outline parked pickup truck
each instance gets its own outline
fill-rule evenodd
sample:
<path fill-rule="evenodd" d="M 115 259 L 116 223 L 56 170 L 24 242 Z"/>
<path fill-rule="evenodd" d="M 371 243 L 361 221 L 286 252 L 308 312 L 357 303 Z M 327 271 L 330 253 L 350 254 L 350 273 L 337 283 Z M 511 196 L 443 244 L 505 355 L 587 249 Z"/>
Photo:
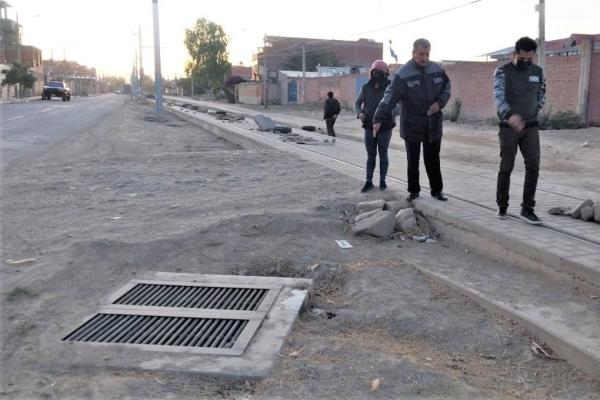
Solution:
<path fill-rule="evenodd" d="M 43 86 L 42 100 L 50 100 L 52 96 L 61 97 L 63 101 L 70 101 L 70 90 L 65 81 L 48 81 L 46 85 Z"/>

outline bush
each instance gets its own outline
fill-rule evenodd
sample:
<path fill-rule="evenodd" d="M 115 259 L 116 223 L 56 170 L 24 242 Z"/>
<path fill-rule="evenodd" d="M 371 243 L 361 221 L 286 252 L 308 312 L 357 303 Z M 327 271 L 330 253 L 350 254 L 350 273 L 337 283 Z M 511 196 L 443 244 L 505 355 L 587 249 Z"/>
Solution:
<path fill-rule="evenodd" d="M 458 119 L 460 114 L 462 103 L 462 101 L 458 97 L 454 102 L 451 108 L 450 113 L 450 121 L 455 123 Z"/>
<path fill-rule="evenodd" d="M 560 111 L 556 113 L 551 115 L 547 119 L 547 129 L 554 129 L 558 130 L 563 129 L 578 129 L 586 127 L 586 123 L 582 115 L 576 113 L 572 111 Z"/>

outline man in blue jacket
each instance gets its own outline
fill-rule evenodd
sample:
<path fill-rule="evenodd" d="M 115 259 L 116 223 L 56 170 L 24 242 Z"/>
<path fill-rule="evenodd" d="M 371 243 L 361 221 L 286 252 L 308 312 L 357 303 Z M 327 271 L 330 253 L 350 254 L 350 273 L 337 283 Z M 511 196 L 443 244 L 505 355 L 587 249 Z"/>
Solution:
<path fill-rule="evenodd" d="M 499 138 L 501 159 L 497 182 L 497 193 L 496 198 L 498 207 L 497 218 L 506 219 L 509 197 L 510 178 L 518 148 L 523 155 L 525 166 L 525 176 L 520 218 L 531 224 L 540 224 L 541 221 L 534 212 L 536 188 L 539 174 L 540 154 L 540 146 L 537 115 L 544 105 L 545 101 L 545 82 L 542 68 L 532 63 L 537 49 L 537 43 L 529 37 L 522 37 L 516 42 L 512 61 L 496 69 L 494 76 L 494 98 L 500 123 Z"/>
<path fill-rule="evenodd" d="M 401 114 L 400 133 L 405 142 L 407 161 L 408 189 L 409 193 L 408 200 L 413 200 L 419 197 L 420 190 L 419 177 L 419 164 L 421 144 L 423 148 L 425 168 L 429 179 L 431 196 L 444 202 L 448 199 L 443 192 L 443 183 L 440 166 L 440 159 L 439 155 L 441 146 L 443 117 L 442 110 L 449 100 L 451 87 L 449 78 L 441 66 L 429 60 L 431 46 L 429 41 L 425 39 L 417 39 L 413 45 L 412 59 L 396 72 L 391 84 L 387 88 L 373 119 L 373 130 L 376 134 L 381 128 L 383 123 L 388 119 L 397 103 L 401 101 Z"/>

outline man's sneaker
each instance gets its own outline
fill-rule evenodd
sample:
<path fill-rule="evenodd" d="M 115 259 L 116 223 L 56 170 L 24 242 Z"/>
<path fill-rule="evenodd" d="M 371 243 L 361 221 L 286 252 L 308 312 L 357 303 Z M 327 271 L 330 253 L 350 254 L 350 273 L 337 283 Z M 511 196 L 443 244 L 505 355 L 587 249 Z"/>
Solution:
<path fill-rule="evenodd" d="M 497 212 L 496 215 L 497 218 L 504 220 L 508 218 L 507 213 L 507 207 L 499 207 Z"/>
<path fill-rule="evenodd" d="M 380 180 L 380 184 L 379 187 L 381 191 L 382 189 L 382 191 L 387 189 L 387 186 L 385 180 Z"/>
<path fill-rule="evenodd" d="M 526 222 L 530 224 L 536 225 L 540 225 L 542 220 L 535 215 L 533 208 L 522 208 L 520 215 L 520 218 Z"/>
<path fill-rule="evenodd" d="M 366 181 L 362 189 L 361 190 L 362 193 L 365 193 L 369 191 L 375 187 L 371 181 Z"/>
<path fill-rule="evenodd" d="M 407 199 L 410 203 L 410 201 L 414 200 L 419 197 L 419 193 L 411 193 L 409 194 L 411 195 L 407 196 Z"/>
<path fill-rule="evenodd" d="M 446 201 L 449 199 L 441 192 L 437 192 L 439 193 L 432 193 L 431 196 L 436 199 L 442 201 Z"/>

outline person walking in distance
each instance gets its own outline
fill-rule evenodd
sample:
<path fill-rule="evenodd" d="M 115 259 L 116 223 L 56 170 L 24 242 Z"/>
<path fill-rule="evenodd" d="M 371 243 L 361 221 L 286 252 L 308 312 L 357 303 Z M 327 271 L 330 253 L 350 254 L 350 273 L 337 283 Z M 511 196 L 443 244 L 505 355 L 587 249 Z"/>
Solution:
<path fill-rule="evenodd" d="M 324 118 L 326 122 L 327 132 L 329 136 L 335 137 L 334 125 L 337 117 L 341 110 L 339 101 L 334 98 L 333 92 L 329 91 L 327 94 L 327 98 L 324 105 Z"/>
<path fill-rule="evenodd" d="M 364 193 L 374 188 L 372 181 L 376 163 L 377 152 L 379 152 L 380 180 L 379 189 L 384 191 L 387 187 L 385 180 L 387 173 L 389 163 L 388 156 L 388 149 L 392 133 L 392 129 L 395 125 L 395 121 L 391 117 L 385 121 L 377 134 L 373 133 L 373 117 L 376 109 L 384 94 L 385 90 L 390 83 L 388 65 L 382 60 L 376 60 L 372 65 L 370 72 L 370 78 L 368 82 L 363 85 L 356 99 L 354 108 L 358 119 L 362 120 L 362 126 L 364 130 L 364 141 L 367 153 L 366 174 L 366 181 L 361 191 Z"/>
<path fill-rule="evenodd" d="M 500 164 L 497 181 L 496 201 L 498 206 L 497 217 L 506 220 L 509 201 L 510 178 L 518 148 L 522 154 L 525 165 L 525 176 L 520 218 L 531 224 L 540 224 L 542 220 L 534 213 L 536 188 L 539 174 L 540 154 L 540 146 L 537 114 L 545 105 L 545 81 L 542 68 L 532 63 L 537 50 L 537 43 L 529 37 L 522 37 L 516 42 L 511 62 L 497 68 L 494 74 L 494 86 L 493 93 L 499 121 Z"/>
<path fill-rule="evenodd" d="M 447 197 L 443 194 L 443 183 L 440 165 L 440 155 L 443 119 L 442 110 L 449 100 L 451 87 L 450 81 L 445 71 L 440 65 L 429 60 L 431 46 L 429 41 L 425 39 L 418 39 L 413 44 L 412 59 L 395 73 L 391 83 L 387 88 L 373 118 L 373 132 L 378 133 L 398 102 L 401 102 L 400 135 L 405 141 L 407 160 L 408 190 L 409 194 L 407 199 L 411 201 L 419 197 L 420 190 L 419 175 L 419 162 L 421 145 L 423 148 L 424 162 L 430 185 L 430 195 L 439 201 L 446 201 Z"/>

